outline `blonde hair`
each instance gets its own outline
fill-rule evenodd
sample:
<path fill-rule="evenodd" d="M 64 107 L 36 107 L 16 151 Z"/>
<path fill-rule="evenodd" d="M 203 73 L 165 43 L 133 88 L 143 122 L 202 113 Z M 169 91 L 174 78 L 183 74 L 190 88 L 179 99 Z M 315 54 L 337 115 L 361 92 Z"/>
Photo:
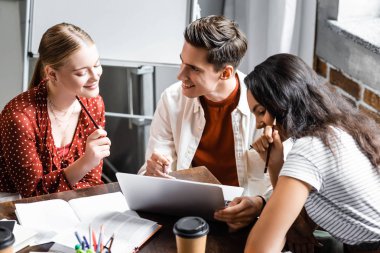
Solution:
<path fill-rule="evenodd" d="M 95 43 L 92 39 L 85 31 L 78 27 L 72 24 L 64 23 L 60 23 L 49 28 L 43 35 L 38 49 L 39 57 L 37 61 L 36 66 L 34 70 L 32 78 L 29 84 L 29 89 L 37 86 L 45 78 L 44 67 L 49 64 L 52 68 L 57 69 L 63 65 L 67 59 L 69 57 L 81 47 L 81 43 L 85 43 L 89 45 Z"/>

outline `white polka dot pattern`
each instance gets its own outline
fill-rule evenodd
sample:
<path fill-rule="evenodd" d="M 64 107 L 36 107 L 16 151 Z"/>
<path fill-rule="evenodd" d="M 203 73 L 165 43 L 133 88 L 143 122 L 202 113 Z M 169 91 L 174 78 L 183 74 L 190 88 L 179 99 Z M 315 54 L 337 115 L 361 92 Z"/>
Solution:
<path fill-rule="evenodd" d="M 44 83 L 19 95 L 9 102 L 1 113 L 0 118 L 0 191 L 7 192 L 18 192 L 24 197 L 34 196 L 38 195 L 88 187 L 101 184 L 102 162 L 85 175 L 79 182 L 71 186 L 65 177 L 61 164 L 61 160 L 54 143 L 51 126 L 47 111 L 47 91 L 46 86 Z M 92 122 L 82 109 L 76 130 L 68 154 L 65 158 L 67 164 L 69 165 L 83 155 L 85 151 L 87 137 L 96 129 Z M 99 95 L 95 98 L 80 98 L 99 126 L 104 128 L 105 124 L 105 112 L 103 100 Z"/>

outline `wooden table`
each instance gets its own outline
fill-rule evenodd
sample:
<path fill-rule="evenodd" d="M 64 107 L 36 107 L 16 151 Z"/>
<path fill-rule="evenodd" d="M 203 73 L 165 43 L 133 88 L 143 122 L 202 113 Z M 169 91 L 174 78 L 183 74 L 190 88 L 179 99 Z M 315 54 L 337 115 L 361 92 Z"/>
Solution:
<path fill-rule="evenodd" d="M 206 252 L 212 253 L 235 252 L 233 253 L 243 252 L 245 244 L 250 228 L 246 228 L 235 233 L 229 233 L 226 224 L 218 222 L 209 221 L 210 229 L 207 240 Z M 16 219 L 15 212 L 15 203 L 27 203 L 52 199 L 63 199 L 67 201 L 71 199 L 121 191 L 118 183 L 112 183 L 108 184 L 82 189 L 57 193 L 22 199 L 17 201 L 0 203 L 0 218 Z M 141 248 L 139 252 L 144 253 L 167 253 L 176 252 L 176 246 L 175 237 L 172 230 L 175 222 L 181 217 L 172 216 L 142 212 L 138 212 L 140 216 L 157 222 L 162 225 L 162 228 Z M 29 247 L 29 249 L 19 251 L 23 253 L 33 250 L 47 250 L 52 244 L 39 247 Z"/>

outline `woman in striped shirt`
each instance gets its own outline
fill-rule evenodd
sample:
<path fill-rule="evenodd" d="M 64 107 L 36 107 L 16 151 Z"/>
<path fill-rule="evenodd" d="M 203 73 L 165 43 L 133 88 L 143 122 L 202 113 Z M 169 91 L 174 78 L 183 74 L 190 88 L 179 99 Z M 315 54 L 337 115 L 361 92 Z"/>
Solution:
<path fill-rule="evenodd" d="M 258 124 L 265 126 L 264 135 L 253 145 L 264 160 L 269 146 L 270 146 L 269 172 L 274 191 L 263 212 L 251 232 L 247 241 L 246 252 L 280 252 L 284 244 L 286 233 L 304 206 L 311 219 L 337 239 L 345 244 L 345 252 L 380 252 L 380 128 L 374 121 L 356 109 L 340 95 L 331 91 L 327 85 L 321 84 L 315 72 L 298 57 L 287 54 L 279 54 L 271 57 L 256 67 L 244 80 L 249 90 L 247 95 L 251 110 L 255 114 Z M 284 163 L 282 141 L 291 138 L 294 144 Z M 277 125 L 272 129 L 273 122 Z"/>

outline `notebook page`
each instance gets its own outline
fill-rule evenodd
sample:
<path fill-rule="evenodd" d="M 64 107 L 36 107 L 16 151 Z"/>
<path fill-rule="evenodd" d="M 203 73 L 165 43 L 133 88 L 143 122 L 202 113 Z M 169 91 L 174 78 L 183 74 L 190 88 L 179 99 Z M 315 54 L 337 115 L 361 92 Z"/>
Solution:
<path fill-rule="evenodd" d="M 13 230 L 13 233 L 15 237 L 15 242 L 13 246 L 15 251 L 16 252 L 21 249 L 28 245 L 32 244 L 37 237 L 37 232 L 32 229 L 21 226 L 22 225 L 15 224 L 15 226 Z"/>
<path fill-rule="evenodd" d="M 51 231 L 58 232 L 67 229 L 75 227 L 80 222 L 78 218 L 75 213 L 67 202 L 63 200 L 59 199 L 55 199 L 51 200 L 43 201 L 31 203 L 23 203 L 15 204 L 16 208 L 16 213 L 19 223 L 25 227 L 33 229 L 38 232 L 42 232 Z"/>
<path fill-rule="evenodd" d="M 127 211 L 124 213 L 114 212 L 98 216 L 91 222 L 91 226 L 96 235 L 96 240 L 98 240 L 102 224 L 104 228 L 104 233 L 102 236 L 104 245 L 114 233 L 114 241 L 112 245 L 112 253 L 131 253 L 135 247 L 139 247 L 144 242 L 157 230 L 159 225 L 155 222 L 132 215 Z M 75 230 L 81 237 L 84 235 L 88 238 L 90 237 L 88 228 L 90 224 L 86 223 L 81 223 L 76 228 L 71 231 L 67 230 L 57 235 L 53 239 L 53 241 L 62 245 L 69 247 L 78 243 L 78 242 L 74 234 Z"/>
<path fill-rule="evenodd" d="M 102 224 L 104 227 L 104 238 L 106 242 L 114 233 L 114 241 L 112 247 L 112 253 L 121 253 L 132 252 L 135 247 L 139 247 L 157 230 L 159 225 L 156 222 L 131 215 L 127 212 L 125 213 L 115 213 L 107 215 L 102 217 L 100 216 L 95 219 L 92 223 L 93 228 L 98 229 Z"/>
<path fill-rule="evenodd" d="M 70 200 L 69 202 L 72 208 L 76 213 L 79 219 L 83 222 L 90 222 L 98 216 L 107 214 L 115 212 L 124 212 L 130 209 L 123 194 L 120 192 L 113 192 L 115 193 L 110 193 L 92 196 L 88 197 L 84 197 Z"/>

